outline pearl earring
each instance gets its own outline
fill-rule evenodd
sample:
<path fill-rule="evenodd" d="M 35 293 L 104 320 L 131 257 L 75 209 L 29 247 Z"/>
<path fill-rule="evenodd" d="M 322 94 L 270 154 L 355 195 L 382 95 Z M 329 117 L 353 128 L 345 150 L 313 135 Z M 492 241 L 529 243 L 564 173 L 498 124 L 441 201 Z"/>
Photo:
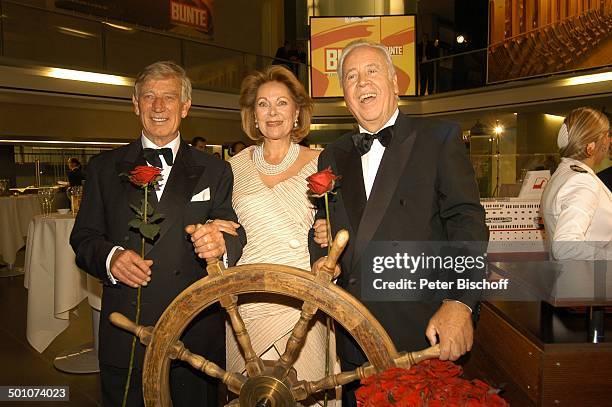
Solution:
<path fill-rule="evenodd" d="M 258 123 L 259 122 L 255 121 L 255 128 L 259 128 Z"/>
<path fill-rule="evenodd" d="M 298 119 L 296 118 L 294 122 L 294 126 L 292 127 L 297 128 L 298 126 Z"/>

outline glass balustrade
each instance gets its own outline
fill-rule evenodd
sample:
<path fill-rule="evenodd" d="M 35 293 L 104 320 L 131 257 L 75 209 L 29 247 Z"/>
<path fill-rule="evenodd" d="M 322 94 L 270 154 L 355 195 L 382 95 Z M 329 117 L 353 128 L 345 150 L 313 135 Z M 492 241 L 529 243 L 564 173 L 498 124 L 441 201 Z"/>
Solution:
<path fill-rule="evenodd" d="M 0 2 L 1 17 L 0 22 L 1 44 L 0 49 L 2 57 L 26 63 L 102 72 L 134 77 L 145 65 L 160 60 L 173 60 L 185 67 L 196 89 L 238 93 L 243 78 L 254 69 L 262 69 L 273 62 L 274 58 L 226 48 L 156 30 L 122 25 L 109 25 L 86 16 L 78 16 L 5 0 Z M 307 65 L 287 62 L 299 73 L 307 72 Z M 299 76 L 307 88 L 308 74 Z"/>

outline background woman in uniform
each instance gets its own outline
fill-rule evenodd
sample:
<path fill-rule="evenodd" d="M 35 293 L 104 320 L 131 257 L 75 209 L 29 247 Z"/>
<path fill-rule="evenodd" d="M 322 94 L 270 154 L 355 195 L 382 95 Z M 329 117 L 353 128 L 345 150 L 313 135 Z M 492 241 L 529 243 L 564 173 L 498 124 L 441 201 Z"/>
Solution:
<path fill-rule="evenodd" d="M 602 181 L 596 176 L 593 169 L 607 157 L 610 144 L 610 127 L 608 118 L 601 112 L 591 108 L 584 107 L 573 110 L 566 118 L 560 129 L 557 142 L 561 158 L 561 162 L 544 190 L 541 202 L 541 210 L 548 238 L 551 243 L 551 254 L 554 260 L 563 260 L 572 259 L 579 260 L 612 259 L 612 194 Z"/>

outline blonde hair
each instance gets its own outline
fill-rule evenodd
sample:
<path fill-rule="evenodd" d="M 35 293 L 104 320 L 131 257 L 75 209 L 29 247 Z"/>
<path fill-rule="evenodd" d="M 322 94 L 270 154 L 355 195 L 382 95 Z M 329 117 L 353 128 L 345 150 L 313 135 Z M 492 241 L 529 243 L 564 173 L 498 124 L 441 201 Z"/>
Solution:
<path fill-rule="evenodd" d="M 292 73 L 287 68 L 277 65 L 272 65 L 262 71 L 256 71 L 247 76 L 242 82 L 239 103 L 241 110 L 242 127 L 248 137 L 256 141 L 262 140 L 263 136 L 257 127 L 255 127 L 255 106 L 257 94 L 259 87 L 266 83 L 273 82 L 277 82 L 283 84 L 287 87 L 292 98 L 299 110 L 297 123 L 297 127 L 293 129 L 291 136 L 291 140 L 297 144 L 309 133 L 313 107 L 313 103 L 303 86 Z"/>
<path fill-rule="evenodd" d="M 579 160 L 587 158 L 586 148 L 589 143 L 600 141 L 604 136 L 608 137 L 609 127 L 609 120 L 605 114 L 595 109 L 588 107 L 583 107 L 572 110 L 562 123 L 566 126 L 568 134 L 568 141 L 567 145 L 559 149 L 560 156 Z"/>
<path fill-rule="evenodd" d="M 139 96 L 140 86 L 149 79 L 162 79 L 170 77 L 173 77 L 177 79 L 181 82 L 181 102 L 186 102 L 187 100 L 191 100 L 192 86 L 190 79 L 188 78 L 184 69 L 173 61 L 159 61 L 145 67 L 137 76 L 134 87 L 134 96 L 137 100 Z"/>

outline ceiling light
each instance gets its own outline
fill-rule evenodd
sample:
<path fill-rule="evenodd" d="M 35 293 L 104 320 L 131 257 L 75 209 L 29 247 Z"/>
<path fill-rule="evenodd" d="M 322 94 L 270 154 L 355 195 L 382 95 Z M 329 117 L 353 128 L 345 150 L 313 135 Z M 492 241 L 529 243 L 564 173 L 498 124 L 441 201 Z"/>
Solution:
<path fill-rule="evenodd" d="M 500 135 L 503 132 L 504 128 L 499 122 L 500 121 L 496 120 L 496 125 L 494 126 L 493 131 L 496 135 Z"/>
<path fill-rule="evenodd" d="M 466 37 L 465 39 L 464 35 L 461 34 L 456 37 L 456 42 L 459 44 L 464 44 L 462 43 L 466 42 Z"/>
<path fill-rule="evenodd" d="M 129 31 L 130 32 L 135 30 L 133 28 L 121 25 L 108 22 L 102 22 L 102 24 L 121 30 L 125 31 Z"/>
<path fill-rule="evenodd" d="M 562 81 L 562 86 L 571 86 L 585 84 L 600 82 L 607 81 L 612 81 L 612 71 L 608 72 L 586 75 L 584 75 L 566 79 Z"/>
<path fill-rule="evenodd" d="M 0 143 L 13 144 L 50 144 L 54 145 L 61 144 L 84 145 L 101 146 L 119 146 L 129 144 L 124 142 L 112 142 L 90 141 L 81 141 L 59 140 L 31 140 L 9 139 L 0 139 Z"/>
<path fill-rule="evenodd" d="M 46 76 L 61 79 L 65 79 L 79 81 L 98 83 L 116 85 L 133 86 L 133 80 L 125 77 L 91 72 L 57 68 L 48 68 L 44 74 Z"/>
<path fill-rule="evenodd" d="M 58 31 L 59 31 L 64 34 L 81 38 L 93 38 L 97 37 L 96 35 L 91 33 L 71 28 L 62 26 L 58 26 Z"/>
<path fill-rule="evenodd" d="M 545 118 L 550 120 L 557 121 L 562 121 L 566 118 L 563 116 L 556 115 L 550 114 L 544 114 Z"/>
<path fill-rule="evenodd" d="M 319 123 L 315 124 L 311 124 L 310 127 L 311 132 L 312 131 L 331 130 L 352 130 L 355 126 L 351 123 L 342 123 L 336 124 L 322 123 Z"/>

